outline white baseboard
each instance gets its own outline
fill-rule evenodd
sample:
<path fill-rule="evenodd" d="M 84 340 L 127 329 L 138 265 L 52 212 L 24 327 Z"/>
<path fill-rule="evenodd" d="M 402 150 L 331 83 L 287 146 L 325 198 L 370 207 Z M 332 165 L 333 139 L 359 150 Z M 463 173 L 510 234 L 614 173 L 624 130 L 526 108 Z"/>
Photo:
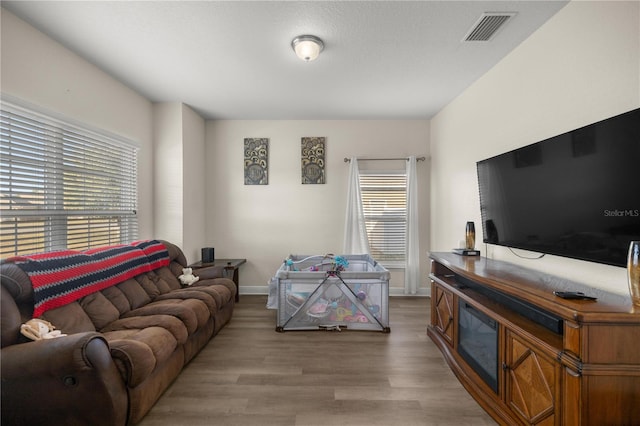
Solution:
<path fill-rule="evenodd" d="M 240 284 L 239 290 L 241 295 L 268 295 L 268 286 L 260 285 L 262 286 L 248 286 Z M 404 288 L 392 287 L 389 290 L 389 296 L 394 297 L 411 296 L 430 297 L 430 288 L 419 288 L 416 295 L 410 295 L 404 294 Z"/>

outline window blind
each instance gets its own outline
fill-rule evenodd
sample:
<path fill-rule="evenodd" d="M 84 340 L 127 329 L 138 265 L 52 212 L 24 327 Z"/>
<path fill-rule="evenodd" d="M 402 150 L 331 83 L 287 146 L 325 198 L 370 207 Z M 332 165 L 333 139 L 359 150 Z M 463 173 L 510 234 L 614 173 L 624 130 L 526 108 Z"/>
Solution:
<path fill-rule="evenodd" d="M 360 187 L 367 234 L 369 240 L 371 255 L 378 261 L 390 267 L 405 267 L 406 230 L 407 213 L 406 204 L 406 172 L 381 172 L 361 171 L 360 177 Z"/>
<path fill-rule="evenodd" d="M 83 250 L 91 247 L 131 242 L 138 238 L 137 212 L 137 147 L 127 142 L 64 122 L 51 117 L 3 102 L 0 115 L 0 257 L 63 249 Z"/>

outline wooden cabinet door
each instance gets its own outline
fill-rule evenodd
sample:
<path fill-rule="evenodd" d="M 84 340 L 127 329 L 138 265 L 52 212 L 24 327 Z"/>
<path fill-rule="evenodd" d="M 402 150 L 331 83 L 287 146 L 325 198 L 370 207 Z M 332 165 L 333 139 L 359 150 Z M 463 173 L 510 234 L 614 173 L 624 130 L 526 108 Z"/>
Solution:
<path fill-rule="evenodd" d="M 446 339 L 453 347 L 454 337 L 453 331 L 454 329 L 454 302 L 453 294 L 436 284 L 435 289 L 434 308 L 435 306 L 435 321 L 433 325 Z"/>
<path fill-rule="evenodd" d="M 560 385 L 559 381 L 560 375 L 560 364 L 556 362 L 550 357 L 536 350 L 511 331 L 507 331 L 506 363 L 503 367 L 506 371 L 506 401 L 511 410 L 527 424 L 548 426 L 560 424 L 559 402 Z"/>

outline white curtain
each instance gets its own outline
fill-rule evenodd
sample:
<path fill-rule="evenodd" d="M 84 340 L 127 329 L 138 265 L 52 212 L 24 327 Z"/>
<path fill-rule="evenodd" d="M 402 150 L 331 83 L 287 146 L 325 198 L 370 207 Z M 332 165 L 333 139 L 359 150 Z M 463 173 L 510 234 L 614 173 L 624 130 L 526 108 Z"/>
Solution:
<path fill-rule="evenodd" d="M 404 294 L 416 294 L 420 283 L 419 235 L 418 216 L 418 200 L 416 164 L 416 156 L 410 156 L 407 162 L 406 168 L 407 182 L 407 215 L 406 238 L 406 256 L 405 283 Z"/>
<path fill-rule="evenodd" d="M 369 254 L 370 252 L 368 239 L 366 230 L 364 214 L 362 203 L 359 178 L 359 168 L 357 158 L 352 157 L 350 161 L 347 197 L 347 204 L 345 222 L 345 229 L 343 251 L 346 254 Z"/>

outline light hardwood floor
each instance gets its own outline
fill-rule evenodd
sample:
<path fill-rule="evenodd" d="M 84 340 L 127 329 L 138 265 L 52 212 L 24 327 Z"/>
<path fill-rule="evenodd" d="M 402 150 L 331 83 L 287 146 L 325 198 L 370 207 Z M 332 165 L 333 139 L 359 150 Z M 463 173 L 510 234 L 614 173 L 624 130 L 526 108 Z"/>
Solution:
<path fill-rule="evenodd" d="M 281 333 L 275 331 L 275 311 L 266 309 L 266 296 L 242 296 L 231 321 L 186 368 L 139 425 L 144 426 L 169 425 L 307 426 L 436 425 L 492 425 L 496 424 L 464 390 L 444 361 L 439 351 L 426 335 L 426 326 L 429 320 L 429 299 L 392 297 L 389 303 L 391 333 L 360 331 L 292 331 Z"/>

